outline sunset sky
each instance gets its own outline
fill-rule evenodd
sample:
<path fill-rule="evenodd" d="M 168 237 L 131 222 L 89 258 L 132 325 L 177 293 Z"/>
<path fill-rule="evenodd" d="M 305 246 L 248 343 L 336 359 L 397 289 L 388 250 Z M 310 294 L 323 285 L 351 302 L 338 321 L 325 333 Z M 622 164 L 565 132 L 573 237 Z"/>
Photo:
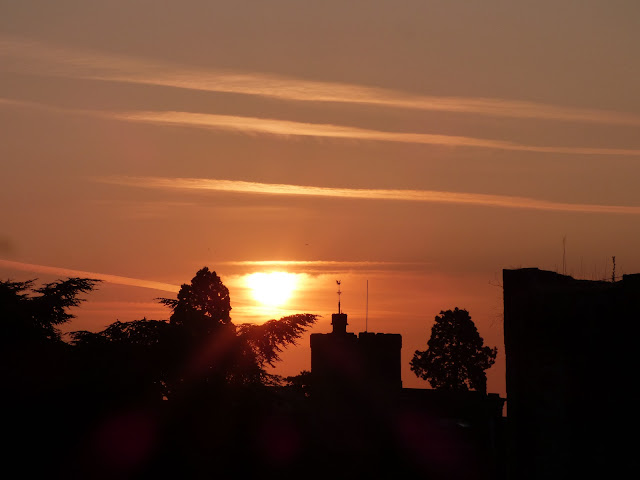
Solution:
<path fill-rule="evenodd" d="M 228 1 L 16 1 L 0 0 L 0 279 L 51 281 L 68 276 L 90 276 L 104 280 L 64 330 L 100 330 L 116 320 L 168 319 L 168 311 L 153 299 L 172 295 L 204 265 L 217 272 L 230 290 L 234 323 L 258 322 L 290 313 L 322 314 L 312 332 L 330 332 L 330 314 L 337 311 L 336 280 L 342 280 L 342 305 L 353 333 L 364 330 L 368 288 L 368 330 L 403 334 L 403 385 L 428 387 L 408 369 L 414 350 L 425 349 L 435 314 L 456 307 L 468 309 L 486 343 L 499 348 L 498 362 L 489 372 L 489 390 L 505 395 L 501 276 L 503 268 L 538 267 L 589 279 L 611 279 L 613 254 L 617 275 L 640 272 L 640 7 L 638 0 L 438 1 Z M 246 275 L 274 271 L 295 273 L 296 291 L 282 307 L 265 306 L 251 296 Z M 298 347 L 287 351 L 277 372 L 289 375 L 311 367 L 307 334 Z"/>

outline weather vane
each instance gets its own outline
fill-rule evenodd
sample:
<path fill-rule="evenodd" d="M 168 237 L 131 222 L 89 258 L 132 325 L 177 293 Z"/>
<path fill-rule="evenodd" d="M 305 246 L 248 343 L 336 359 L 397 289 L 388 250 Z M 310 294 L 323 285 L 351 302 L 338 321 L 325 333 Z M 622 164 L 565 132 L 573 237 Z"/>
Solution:
<path fill-rule="evenodd" d="M 340 288 L 341 282 L 340 280 L 336 280 L 336 282 L 338 286 L 338 311 L 339 315 L 341 313 L 341 309 L 340 296 L 342 292 L 341 292 Z"/>

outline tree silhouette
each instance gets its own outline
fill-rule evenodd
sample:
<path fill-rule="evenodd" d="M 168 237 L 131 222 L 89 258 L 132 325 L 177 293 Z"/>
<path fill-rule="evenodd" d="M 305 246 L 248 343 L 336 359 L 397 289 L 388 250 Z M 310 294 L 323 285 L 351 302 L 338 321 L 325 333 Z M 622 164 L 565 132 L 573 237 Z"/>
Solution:
<path fill-rule="evenodd" d="M 100 332 L 78 331 L 70 333 L 74 348 L 75 368 L 78 382 L 82 383 L 86 394 L 101 398 L 105 401 L 113 401 L 117 399 L 146 399 L 150 401 L 159 401 L 168 396 L 166 375 L 171 360 L 170 341 L 172 326 L 165 321 L 144 319 L 127 322 L 116 321 Z"/>
<path fill-rule="evenodd" d="M 498 349 L 484 346 L 484 342 L 466 309 L 461 311 L 457 307 L 453 310 L 441 311 L 440 316 L 436 316 L 426 351 L 416 351 L 410 363 L 411 369 L 418 377 L 428 381 L 433 388 L 457 391 L 475 390 L 486 393 L 486 370 L 494 364 Z"/>
<path fill-rule="evenodd" d="M 238 335 L 251 346 L 256 355 L 256 360 L 260 366 L 275 366 L 275 362 L 280 360 L 279 355 L 287 345 L 295 344 L 297 339 L 301 336 L 304 331 L 316 321 L 316 315 L 308 314 L 297 314 L 284 317 L 278 320 L 270 320 L 262 324 L 241 324 L 238 328 Z"/>
<path fill-rule="evenodd" d="M 35 279 L 22 282 L 0 281 L 0 374 L 2 385 L 17 403 L 24 403 L 25 400 L 38 398 L 41 402 L 63 397 L 66 386 L 71 380 L 69 375 L 70 371 L 69 345 L 62 341 L 59 326 L 75 317 L 68 310 L 77 306 L 83 301 L 78 295 L 92 291 L 99 280 L 73 277 L 45 284 L 40 288 L 35 287 Z"/>
<path fill-rule="evenodd" d="M 230 313 L 231 309 L 229 291 L 215 271 L 209 271 L 207 266 L 198 271 L 189 284 L 183 284 L 176 299 L 162 298 L 158 299 L 161 303 L 171 308 L 173 312 L 170 318 L 170 323 L 175 325 L 182 326 L 196 334 L 205 334 L 210 333 L 221 325 L 227 325 L 231 323 Z"/>
<path fill-rule="evenodd" d="M 82 278 L 68 278 L 36 287 L 34 279 L 22 282 L 0 281 L 0 393 L 10 415 L 6 416 L 3 429 L 12 444 L 21 446 L 16 454 L 28 452 L 34 456 L 20 466 L 35 462 L 48 466 L 62 451 L 63 446 L 68 447 L 70 435 L 66 434 L 72 423 L 65 416 L 71 409 L 66 408 L 76 400 L 70 392 L 76 385 L 70 346 L 61 339 L 60 326 L 74 317 L 69 310 L 83 302 L 79 295 L 92 291 L 98 280 Z M 5 457 L 13 458 L 11 453 Z"/>
<path fill-rule="evenodd" d="M 279 377 L 267 373 L 267 367 L 274 366 L 284 348 L 295 343 L 305 330 L 316 321 L 316 315 L 304 314 L 294 315 L 260 324 L 244 324 L 237 326 L 231 321 L 229 291 L 216 273 L 205 267 L 196 273 L 190 283 L 182 285 L 176 299 L 162 298 L 157 299 L 172 310 L 169 321 L 149 320 L 145 319 L 128 322 L 116 321 L 101 332 L 77 331 L 71 333 L 75 368 L 78 382 L 86 386 L 85 394 L 114 402 L 126 397 L 153 401 L 177 398 L 204 401 L 230 394 L 232 387 L 258 387 L 278 383 Z"/>
<path fill-rule="evenodd" d="M 312 382 L 312 376 L 310 370 L 303 370 L 298 374 L 293 376 L 289 376 L 284 378 L 284 383 L 287 388 L 296 390 L 306 397 L 310 396 L 310 390 Z"/>
<path fill-rule="evenodd" d="M 9 344 L 15 346 L 27 343 L 60 342 L 60 331 L 58 326 L 75 317 L 68 312 L 69 308 L 78 306 L 84 299 L 77 297 L 82 293 L 86 293 L 92 291 L 99 280 L 74 277 L 49 283 L 39 288 L 34 288 L 35 280 L 29 280 L 24 282 L 0 281 L 0 321 L 2 325 L 2 344 Z"/>
<path fill-rule="evenodd" d="M 262 324 L 244 324 L 237 326 L 231 321 L 230 313 L 231 309 L 229 291 L 216 273 L 205 267 L 198 271 L 190 283 L 182 285 L 176 299 L 160 298 L 161 303 L 171 308 L 173 312 L 169 323 L 173 328 L 171 337 L 173 354 L 177 366 L 170 381 L 174 389 L 179 389 L 188 381 L 197 381 L 219 389 L 223 385 L 263 385 L 274 380 L 265 369 L 279 360 L 279 354 L 286 345 L 294 344 L 307 327 L 315 323 L 317 315 L 305 314 L 293 315 L 277 320 L 270 320 Z"/>

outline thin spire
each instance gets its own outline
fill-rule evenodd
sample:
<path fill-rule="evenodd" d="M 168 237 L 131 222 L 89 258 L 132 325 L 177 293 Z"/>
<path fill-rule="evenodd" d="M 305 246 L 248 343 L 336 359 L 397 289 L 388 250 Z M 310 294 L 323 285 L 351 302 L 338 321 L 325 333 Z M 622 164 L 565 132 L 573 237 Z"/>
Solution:
<path fill-rule="evenodd" d="M 615 282 L 616 280 L 616 267 L 615 256 L 612 256 L 613 267 L 612 270 L 612 280 L 610 281 Z"/>
<path fill-rule="evenodd" d="M 566 236 L 563 236 L 563 275 L 566 275 Z"/>
<path fill-rule="evenodd" d="M 340 315 L 341 311 L 341 306 L 340 297 L 342 292 L 341 292 L 340 288 L 341 282 L 340 280 L 336 280 L 336 282 L 338 286 L 338 292 L 337 290 L 338 298 L 338 312 Z"/>
<path fill-rule="evenodd" d="M 368 280 L 367 278 L 366 287 L 366 307 L 365 326 L 365 332 L 369 331 L 368 330 L 368 290 L 369 292 L 368 285 Z"/>

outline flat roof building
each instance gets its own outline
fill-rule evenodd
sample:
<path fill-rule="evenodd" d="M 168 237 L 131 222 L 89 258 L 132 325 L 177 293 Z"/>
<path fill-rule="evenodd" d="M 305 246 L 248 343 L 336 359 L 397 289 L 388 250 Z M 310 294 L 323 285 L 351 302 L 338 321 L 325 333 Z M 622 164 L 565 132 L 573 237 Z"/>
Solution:
<path fill-rule="evenodd" d="M 620 281 L 589 281 L 535 268 L 503 270 L 504 306 L 504 334 L 506 359 L 508 478 L 521 480 L 588 477 L 613 478 L 610 474 L 631 457 L 631 446 L 623 432 L 627 430 L 635 431 L 636 404 L 635 379 L 638 374 L 636 323 L 640 318 L 640 274 L 624 275 Z"/>

